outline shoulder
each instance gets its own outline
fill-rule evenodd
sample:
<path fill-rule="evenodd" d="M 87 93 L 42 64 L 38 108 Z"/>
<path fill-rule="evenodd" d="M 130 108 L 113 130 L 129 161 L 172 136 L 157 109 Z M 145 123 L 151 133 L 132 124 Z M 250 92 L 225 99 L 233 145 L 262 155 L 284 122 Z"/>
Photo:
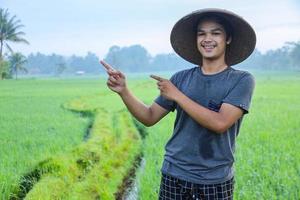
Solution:
<path fill-rule="evenodd" d="M 231 73 L 230 77 L 231 77 L 229 82 L 231 90 L 229 91 L 235 91 L 239 93 L 239 94 L 246 93 L 251 95 L 255 87 L 255 79 L 253 75 L 250 72 L 242 70 L 235 69 L 231 68 L 230 73 Z"/>
<path fill-rule="evenodd" d="M 235 69 L 231 67 L 230 72 L 229 72 L 231 77 L 234 79 L 236 79 L 238 82 L 245 81 L 254 83 L 255 82 L 255 78 L 250 72 L 242 70 L 236 69 Z"/>

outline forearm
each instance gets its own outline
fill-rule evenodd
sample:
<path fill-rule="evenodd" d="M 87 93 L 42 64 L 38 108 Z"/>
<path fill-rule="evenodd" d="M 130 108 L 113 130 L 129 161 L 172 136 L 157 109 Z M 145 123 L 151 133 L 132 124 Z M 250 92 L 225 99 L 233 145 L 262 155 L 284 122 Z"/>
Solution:
<path fill-rule="evenodd" d="M 151 112 L 150 108 L 141 101 L 138 99 L 126 88 L 122 93 L 119 93 L 120 96 L 130 113 L 139 121 L 145 125 L 148 126 L 152 124 L 151 117 Z"/>
<path fill-rule="evenodd" d="M 202 126 L 215 132 L 220 133 L 224 132 L 226 128 L 221 116 L 220 113 L 212 111 L 201 105 L 195 102 L 186 96 L 182 93 L 175 100 L 180 107 L 192 118 Z"/>
<path fill-rule="evenodd" d="M 202 126 L 213 131 L 217 133 L 223 133 L 231 127 L 236 121 L 242 117 L 244 111 L 240 108 L 234 105 L 227 103 L 223 103 L 220 108 L 218 112 L 212 111 L 194 101 L 188 97 L 183 93 L 169 80 L 154 75 L 150 76 L 159 82 L 157 84 L 160 91 L 160 94 L 167 99 L 174 101 L 192 118 Z"/>

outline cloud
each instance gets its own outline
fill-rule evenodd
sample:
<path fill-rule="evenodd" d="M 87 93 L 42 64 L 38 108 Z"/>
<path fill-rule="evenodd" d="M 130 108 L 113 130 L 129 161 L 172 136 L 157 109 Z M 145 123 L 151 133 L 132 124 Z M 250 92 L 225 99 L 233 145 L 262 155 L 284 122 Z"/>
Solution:
<path fill-rule="evenodd" d="M 282 25 L 284 26 L 275 26 L 266 28 L 257 32 L 257 47 L 260 51 L 265 52 L 268 50 L 273 49 L 279 48 L 283 46 L 285 42 L 294 41 L 300 41 L 300 25 L 291 27 L 286 25 Z"/>
<path fill-rule="evenodd" d="M 287 41 L 295 41 L 299 40 L 300 13 L 299 11 L 300 3 L 295 0 L 279 1 L 267 0 L 263 1 L 259 0 L 250 1 L 198 0 L 184 0 L 180 1 L 168 0 L 163 1 L 157 0 L 150 1 L 146 0 L 131 0 L 125 1 L 109 0 L 111 1 L 98 0 L 80 1 L 82 0 L 44 1 L 32 0 L 30 4 L 25 4 L 20 0 L 1 0 L 2 6 L 9 9 L 12 13 L 17 15 L 25 26 L 26 37 L 30 42 L 31 46 L 20 45 L 16 45 L 16 50 L 20 51 L 26 54 L 39 51 L 43 53 L 51 53 L 53 52 L 65 55 L 76 54 L 83 55 L 88 51 L 92 51 L 101 56 L 105 55 L 111 45 L 115 45 L 126 46 L 139 43 L 147 48 L 151 54 L 156 54 L 162 52 L 171 52 L 172 50 L 169 40 L 169 35 L 172 28 L 176 21 L 184 15 L 194 10 L 206 7 L 215 7 L 227 9 L 237 13 L 247 20 L 254 28 L 258 36 L 257 48 L 262 51 L 280 47 Z"/>

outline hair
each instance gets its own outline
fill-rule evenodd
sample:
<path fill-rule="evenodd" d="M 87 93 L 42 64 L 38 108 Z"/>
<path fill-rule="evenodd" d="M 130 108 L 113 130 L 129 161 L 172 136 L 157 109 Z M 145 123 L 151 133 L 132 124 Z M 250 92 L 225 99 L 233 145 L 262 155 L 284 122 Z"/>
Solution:
<path fill-rule="evenodd" d="M 218 15 L 206 15 L 202 17 L 198 20 L 197 26 L 202 22 L 207 20 L 216 22 L 217 23 L 221 25 L 225 31 L 226 35 L 226 41 L 228 41 L 230 37 L 231 38 L 233 34 L 233 30 L 232 26 L 228 20 L 223 17 L 222 17 Z"/>

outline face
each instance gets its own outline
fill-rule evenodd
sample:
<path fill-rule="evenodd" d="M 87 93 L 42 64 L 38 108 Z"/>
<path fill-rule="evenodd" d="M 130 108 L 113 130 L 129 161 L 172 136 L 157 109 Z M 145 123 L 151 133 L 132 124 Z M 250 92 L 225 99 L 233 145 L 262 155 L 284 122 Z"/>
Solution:
<path fill-rule="evenodd" d="M 223 26 L 211 20 L 205 20 L 207 21 L 203 21 L 198 25 L 197 30 L 197 47 L 199 51 L 202 55 L 204 60 L 205 59 L 213 60 L 220 59 L 224 59 L 225 61 L 226 38 L 226 34 L 224 29 Z"/>

